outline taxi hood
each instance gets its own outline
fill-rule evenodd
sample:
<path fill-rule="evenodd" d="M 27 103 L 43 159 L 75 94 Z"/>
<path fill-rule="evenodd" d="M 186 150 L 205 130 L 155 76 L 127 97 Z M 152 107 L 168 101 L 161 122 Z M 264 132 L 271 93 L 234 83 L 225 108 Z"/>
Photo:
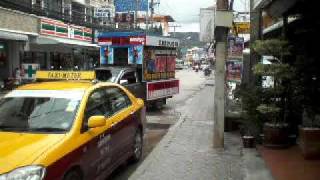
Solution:
<path fill-rule="evenodd" d="M 18 133 L 4 132 L 0 132 L 0 174 L 8 172 L 18 167 L 30 165 L 41 155 L 47 151 L 56 144 L 62 140 L 65 136 L 65 134 L 38 134 Z"/>

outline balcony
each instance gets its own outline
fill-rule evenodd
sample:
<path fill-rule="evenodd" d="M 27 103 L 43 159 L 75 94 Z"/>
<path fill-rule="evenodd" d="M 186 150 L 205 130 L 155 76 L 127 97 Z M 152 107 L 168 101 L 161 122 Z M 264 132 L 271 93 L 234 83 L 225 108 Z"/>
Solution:
<path fill-rule="evenodd" d="M 26 0 L 22 1 L 2 0 L 0 2 L 0 6 L 6 8 L 19 11 L 30 14 L 34 14 L 38 16 L 42 16 L 58 20 L 60 20 L 66 23 L 69 23 L 81 26 L 85 26 L 91 28 L 100 29 L 104 29 L 107 27 L 100 25 L 99 19 L 92 16 L 92 9 L 88 8 L 86 10 L 86 7 L 80 4 L 74 3 L 72 3 L 72 9 L 70 13 L 70 9 L 66 8 L 63 9 L 62 6 L 53 8 L 46 5 L 42 6 L 39 4 L 31 4 L 31 1 Z"/>

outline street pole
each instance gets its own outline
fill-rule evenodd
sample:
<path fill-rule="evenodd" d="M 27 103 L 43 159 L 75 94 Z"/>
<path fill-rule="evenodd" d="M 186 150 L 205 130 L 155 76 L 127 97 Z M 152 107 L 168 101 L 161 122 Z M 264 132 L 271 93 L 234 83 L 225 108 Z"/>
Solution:
<path fill-rule="evenodd" d="M 216 52 L 216 62 L 215 79 L 215 83 L 214 106 L 214 114 L 213 145 L 214 148 L 224 148 L 224 129 L 225 107 L 225 64 L 227 56 L 227 37 L 229 28 L 222 26 L 216 26 L 215 30 Z M 228 11 L 228 0 L 217 0 L 217 11 Z"/>
<path fill-rule="evenodd" d="M 134 20 L 135 28 L 137 28 L 138 20 L 138 13 L 140 2 L 140 0 L 136 0 L 135 3 L 136 3 L 135 12 L 135 16 Z"/>

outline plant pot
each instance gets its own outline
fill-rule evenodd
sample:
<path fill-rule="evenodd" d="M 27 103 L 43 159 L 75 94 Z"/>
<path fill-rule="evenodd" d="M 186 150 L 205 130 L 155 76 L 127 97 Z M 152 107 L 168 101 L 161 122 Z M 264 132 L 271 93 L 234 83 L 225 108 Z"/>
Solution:
<path fill-rule="evenodd" d="M 302 153 L 305 159 L 319 159 L 320 157 L 320 128 L 304 128 L 300 127 L 299 130 L 300 138 L 299 145 L 302 151 Z"/>
<path fill-rule="evenodd" d="M 243 147 L 246 148 L 254 148 L 255 146 L 255 138 L 252 136 L 244 136 L 242 137 L 243 143 Z"/>
<path fill-rule="evenodd" d="M 288 130 L 288 124 L 279 124 L 265 123 L 263 128 L 264 136 L 263 140 L 263 144 L 265 147 L 274 148 L 284 148 L 288 147 L 290 143 L 289 140 L 288 135 L 289 137 Z"/>

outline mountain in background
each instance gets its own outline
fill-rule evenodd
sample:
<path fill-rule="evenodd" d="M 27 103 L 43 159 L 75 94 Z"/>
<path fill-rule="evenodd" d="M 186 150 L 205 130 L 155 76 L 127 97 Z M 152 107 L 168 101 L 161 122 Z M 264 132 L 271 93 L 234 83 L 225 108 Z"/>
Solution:
<path fill-rule="evenodd" d="M 174 37 L 180 40 L 180 48 L 191 48 L 196 46 L 198 47 L 202 47 L 206 45 L 206 43 L 202 42 L 200 42 L 199 37 L 200 33 L 198 32 L 176 32 L 174 33 L 170 33 L 170 37 Z"/>

